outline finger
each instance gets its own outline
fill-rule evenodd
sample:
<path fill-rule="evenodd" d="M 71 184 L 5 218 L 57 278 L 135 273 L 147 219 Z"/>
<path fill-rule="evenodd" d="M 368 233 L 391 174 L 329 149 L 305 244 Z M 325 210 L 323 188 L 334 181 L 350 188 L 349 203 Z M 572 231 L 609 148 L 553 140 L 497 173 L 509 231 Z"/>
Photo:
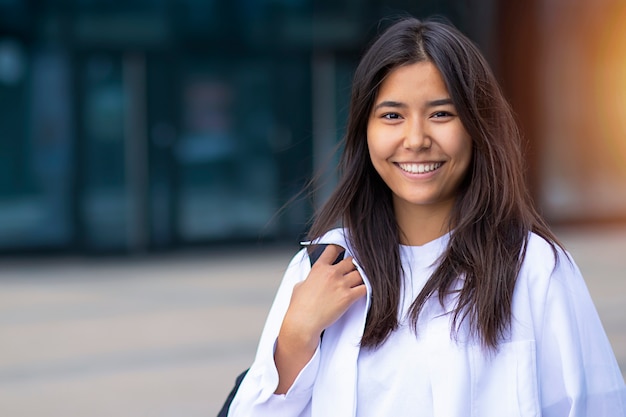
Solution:
<path fill-rule="evenodd" d="M 355 270 L 345 275 L 344 276 L 345 283 L 350 287 L 353 288 L 364 284 L 362 277 L 358 271 L 356 270 Z"/>
<path fill-rule="evenodd" d="M 367 289 L 365 285 L 358 285 L 350 289 L 351 294 L 350 295 L 353 302 L 367 295 Z"/>
<path fill-rule="evenodd" d="M 338 271 L 344 275 L 356 270 L 356 266 L 353 262 L 353 257 L 350 256 L 342 260 L 338 263 L 336 265 L 338 269 Z"/>

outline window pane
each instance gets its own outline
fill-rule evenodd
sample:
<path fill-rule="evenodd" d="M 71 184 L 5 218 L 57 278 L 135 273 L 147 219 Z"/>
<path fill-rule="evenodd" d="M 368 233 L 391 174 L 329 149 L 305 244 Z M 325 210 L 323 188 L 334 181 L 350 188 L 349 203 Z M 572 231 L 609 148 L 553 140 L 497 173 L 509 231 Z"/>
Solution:
<path fill-rule="evenodd" d="M 0 248 L 22 248 L 67 245 L 72 235 L 70 202 L 72 131 L 71 132 L 70 79 L 68 60 L 63 51 L 54 49 L 40 50 L 29 53 L 15 40 L 0 39 L 0 132 L 0 199 Z"/>
<path fill-rule="evenodd" d="M 269 136 L 272 126 L 272 115 L 268 105 L 270 98 L 269 74 L 266 64 L 257 62 L 242 62 L 218 68 L 190 62 L 182 81 L 182 130 L 177 149 L 177 155 L 181 175 L 178 229 L 183 240 L 198 240 L 257 236 L 261 231 L 266 235 L 272 231 L 265 228 L 277 208 L 277 171 L 270 143 Z"/>
<path fill-rule="evenodd" d="M 84 223 L 86 244 L 91 247 L 121 248 L 125 246 L 126 238 L 128 203 L 125 184 L 125 155 L 124 128 L 126 104 L 121 58 L 110 55 L 92 55 L 86 59 L 83 66 L 84 94 L 83 112 L 84 138 L 82 212 Z"/>

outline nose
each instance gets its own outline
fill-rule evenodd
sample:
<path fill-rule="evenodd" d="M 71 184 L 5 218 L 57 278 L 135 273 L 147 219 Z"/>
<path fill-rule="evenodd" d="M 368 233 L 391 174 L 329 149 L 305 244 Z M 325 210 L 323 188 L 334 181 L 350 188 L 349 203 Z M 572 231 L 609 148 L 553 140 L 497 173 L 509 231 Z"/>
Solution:
<path fill-rule="evenodd" d="M 416 118 L 405 124 L 405 128 L 403 146 L 407 149 L 415 150 L 428 149 L 432 143 L 431 138 L 425 123 L 422 121 Z"/>

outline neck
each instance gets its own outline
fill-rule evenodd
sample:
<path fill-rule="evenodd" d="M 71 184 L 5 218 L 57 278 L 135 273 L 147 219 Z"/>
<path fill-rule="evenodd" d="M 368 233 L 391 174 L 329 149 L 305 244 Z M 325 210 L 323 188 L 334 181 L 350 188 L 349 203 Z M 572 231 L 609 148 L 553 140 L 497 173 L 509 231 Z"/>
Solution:
<path fill-rule="evenodd" d="M 414 205 L 403 202 L 394 201 L 394 209 L 397 222 L 399 227 L 401 244 L 412 246 L 421 246 L 440 237 L 449 232 L 449 216 L 452 209 L 453 202 L 448 202 L 438 205 Z"/>

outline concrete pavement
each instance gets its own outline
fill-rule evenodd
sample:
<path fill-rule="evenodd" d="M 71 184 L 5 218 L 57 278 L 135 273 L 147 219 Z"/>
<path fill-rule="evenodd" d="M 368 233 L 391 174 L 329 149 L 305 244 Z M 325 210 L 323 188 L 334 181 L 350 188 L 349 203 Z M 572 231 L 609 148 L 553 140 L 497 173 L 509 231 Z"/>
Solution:
<path fill-rule="evenodd" d="M 269 248 L 175 253 L 115 259 L 103 258 L 21 259 L 0 261 L 0 416 L 7 417 L 112 417 L 203 417 L 216 415 L 237 373 L 249 365 L 268 309 L 285 267 L 296 249 L 292 248 Z M 622 369 L 626 368 L 626 227 L 608 230 L 560 230 L 559 234 L 583 272 Z"/>

